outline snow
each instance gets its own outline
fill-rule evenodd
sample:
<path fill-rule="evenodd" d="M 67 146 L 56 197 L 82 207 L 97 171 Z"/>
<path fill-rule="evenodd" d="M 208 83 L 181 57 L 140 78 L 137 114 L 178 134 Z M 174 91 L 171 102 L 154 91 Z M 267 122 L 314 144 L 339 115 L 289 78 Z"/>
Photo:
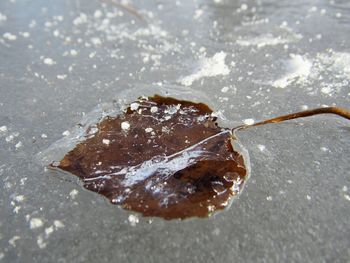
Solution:
<path fill-rule="evenodd" d="M 254 119 L 249 118 L 244 120 L 243 119 L 243 123 L 246 125 L 253 125 L 255 123 Z"/>
<path fill-rule="evenodd" d="M 38 218 L 32 218 L 29 223 L 30 225 L 30 229 L 34 229 L 39 228 L 43 226 L 43 222 L 42 219 Z"/>
<path fill-rule="evenodd" d="M 3 38 L 4 38 L 10 41 L 13 41 L 17 39 L 17 36 L 11 33 L 7 32 L 3 34 Z"/>
<path fill-rule="evenodd" d="M 182 85 L 187 86 L 191 86 L 193 83 L 195 81 L 205 77 L 212 77 L 221 75 L 224 76 L 229 74 L 230 70 L 228 66 L 226 65 L 225 60 L 227 55 L 225 52 L 221 51 L 221 52 L 216 53 L 213 57 L 207 58 L 206 57 L 200 60 L 198 69 L 192 74 L 184 77 L 179 81 Z"/>
<path fill-rule="evenodd" d="M 139 223 L 139 218 L 136 216 L 131 214 L 130 216 L 129 214 L 128 220 L 131 226 L 136 226 L 137 223 Z"/>
<path fill-rule="evenodd" d="M 51 66 L 57 63 L 51 58 L 46 58 L 43 60 L 44 64 Z"/>
<path fill-rule="evenodd" d="M 130 123 L 126 121 L 124 122 L 122 122 L 121 125 L 122 130 L 126 131 L 130 129 Z"/>
<path fill-rule="evenodd" d="M 284 66 L 286 70 L 286 73 L 280 78 L 274 81 L 273 80 L 272 86 L 273 86 L 277 88 L 285 88 L 296 80 L 300 82 L 307 79 L 308 76 L 310 75 L 312 66 L 312 62 L 303 56 L 300 55 L 290 54 L 290 59 L 284 62 Z"/>

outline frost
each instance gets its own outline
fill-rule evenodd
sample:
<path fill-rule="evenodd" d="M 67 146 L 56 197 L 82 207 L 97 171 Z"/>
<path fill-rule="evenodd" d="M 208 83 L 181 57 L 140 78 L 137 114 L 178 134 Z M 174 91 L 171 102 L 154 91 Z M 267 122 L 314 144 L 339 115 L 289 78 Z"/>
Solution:
<path fill-rule="evenodd" d="M 309 60 L 304 57 L 300 55 L 291 54 L 289 60 L 285 61 L 284 65 L 287 72 L 286 71 L 285 75 L 280 78 L 272 83 L 272 87 L 273 86 L 277 88 L 285 88 L 293 82 L 297 80 L 299 82 L 305 81 L 310 74 L 312 65 L 312 64 Z"/>
<path fill-rule="evenodd" d="M 225 52 L 222 51 L 217 53 L 212 57 L 210 58 L 204 58 L 199 61 L 199 66 L 196 72 L 181 79 L 180 78 L 180 83 L 183 85 L 188 86 L 192 85 L 193 82 L 200 79 L 204 77 L 212 77 L 222 75 L 227 75 L 231 72 L 230 71 L 229 67 L 225 64 L 225 59 L 227 55 Z"/>

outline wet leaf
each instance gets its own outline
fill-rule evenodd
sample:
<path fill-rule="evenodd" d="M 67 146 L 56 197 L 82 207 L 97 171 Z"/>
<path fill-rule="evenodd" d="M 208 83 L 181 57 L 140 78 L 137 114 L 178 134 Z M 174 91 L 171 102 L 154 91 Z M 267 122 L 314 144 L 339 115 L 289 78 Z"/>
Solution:
<path fill-rule="evenodd" d="M 126 209 L 142 213 L 145 216 L 155 216 L 167 219 L 196 217 L 206 217 L 214 212 L 225 208 L 232 197 L 239 193 L 247 174 L 243 157 L 232 148 L 230 130 L 218 126 L 210 108 L 204 104 L 157 96 L 146 98 L 142 98 L 134 102 L 121 114 L 115 117 L 105 117 L 98 125 L 93 134 L 91 130 L 88 136 L 72 150 L 66 154 L 56 167 L 78 176 L 83 182 L 85 188 L 105 196 L 113 203 Z"/>

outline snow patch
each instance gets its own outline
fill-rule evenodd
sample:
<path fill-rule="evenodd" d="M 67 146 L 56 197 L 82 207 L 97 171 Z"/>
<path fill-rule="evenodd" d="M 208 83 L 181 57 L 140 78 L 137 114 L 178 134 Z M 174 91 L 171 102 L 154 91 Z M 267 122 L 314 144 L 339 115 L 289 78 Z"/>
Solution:
<path fill-rule="evenodd" d="M 286 70 L 286 73 L 280 78 L 272 82 L 272 86 L 276 87 L 277 88 L 285 88 L 293 82 L 297 80 L 298 82 L 302 82 L 306 80 L 310 74 L 312 66 L 312 62 L 303 56 L 299 55 L 291 54 L 290 59 L 284 62 L 284 66 Z"/>
<path fill-rule="evenodd" d="M 200 79 L 204 77 L 212 77 L 222 75 L 227 75 L 231 72 L 230 71 L 229 67 L 225 64 L 225 59 L 227 55 L 225 52 L 222 51 L 217 53 L 212 57 L 208 58 L 204 58 L 199 61 L 199 66 L 195 73 L 194 73 L 190 75 L 186 76 L 179 80 L 180 83 L 185 86 L 191 86 L 193 82 Z"/>

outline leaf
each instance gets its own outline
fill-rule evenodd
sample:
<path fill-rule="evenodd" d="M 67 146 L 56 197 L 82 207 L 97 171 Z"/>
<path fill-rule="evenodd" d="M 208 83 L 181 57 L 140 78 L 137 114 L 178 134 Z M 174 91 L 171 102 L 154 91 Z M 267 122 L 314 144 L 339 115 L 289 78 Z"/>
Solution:
<path fill-rule="evenodd" d="M 52 166 L 71 173 L 82 179 L 85 188 L 107 197 L 111 202 L 128 210 L 139 212 L 146 216 L 155 216 L 167 219 L 196 217 L 206 217 L 218 210 L 222 210 L 228 205 L 231 198 L 239 193 L 247 174 L 243 156 L 234 150 L 231 143 L 231 131 L 218 126 L 210 108 L 205 104 L 179 100 L 172 98 L 155 95 L 154 97 L 142 98 L 134 102 L 121 114 L 115 117 L 106 117 L 97 126 L 97 132 L 89 135 L 71 151 L 66 154 L 59 164 Z"/>

